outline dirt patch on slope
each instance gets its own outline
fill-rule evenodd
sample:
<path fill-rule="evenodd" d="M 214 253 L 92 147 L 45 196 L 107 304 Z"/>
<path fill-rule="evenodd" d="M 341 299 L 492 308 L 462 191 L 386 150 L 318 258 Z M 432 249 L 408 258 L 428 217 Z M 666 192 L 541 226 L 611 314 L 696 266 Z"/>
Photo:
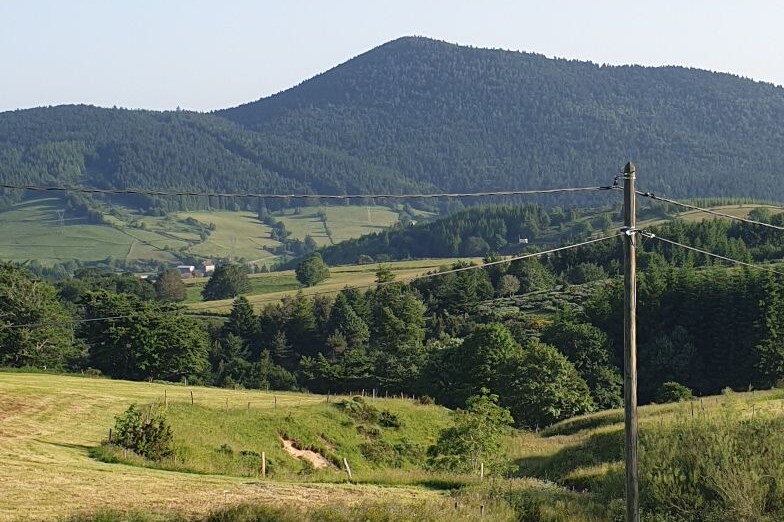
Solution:
<path fill-rule="evenodd" d="M 331 467 L 331 464 L 325 457 L 318 453 L 310 450 L 304 450 L 296 448 L 293 441 L 285 439 L 281 437 L 280 439 L 283 445 L 284 451 L 295 458 L 303 459 L 311 463 L 315 469 L 322 469 Z"/>

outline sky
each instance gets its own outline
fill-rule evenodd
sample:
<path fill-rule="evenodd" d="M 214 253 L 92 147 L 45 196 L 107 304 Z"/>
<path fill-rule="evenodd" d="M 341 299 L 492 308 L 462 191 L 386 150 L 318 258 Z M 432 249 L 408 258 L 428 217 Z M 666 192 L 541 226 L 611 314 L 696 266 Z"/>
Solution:
<path fill-rule="evenodd" d="M 477 47 L 510 49 L 608 64 L 679 65 L 726 72 L 780 85 L 784 85 L 784 30 L 784 3 L 773 0 L 539 0 L 451 0 L 275 0 L 0 0 L 0 61 L 4 71 L 0 81 L 0 111 L 67 103 L 166 110 L 177 108 L 206 111 L 238 105 L 280 92 L 385 42 L 402 36 L 419 35 Z"/>

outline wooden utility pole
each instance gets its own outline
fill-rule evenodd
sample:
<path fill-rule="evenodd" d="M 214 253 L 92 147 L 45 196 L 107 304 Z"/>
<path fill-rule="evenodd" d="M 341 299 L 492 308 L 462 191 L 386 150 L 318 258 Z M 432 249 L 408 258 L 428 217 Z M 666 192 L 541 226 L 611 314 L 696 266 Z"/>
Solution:
<path fill-rule="evenodd" d="M 625 423 L 625 467 L 626 489 L 626 522 L 640 522 L 638 470 L 638 430 L 637 407 L 637 380 L 636 319 L 636 248 L 637 240 L 636 221 L 635 166 L 630 161 L 625 167 L 623 172 L 624 186 L 624 242 L 625 250 L 624 277 L 624 401 Z"/>

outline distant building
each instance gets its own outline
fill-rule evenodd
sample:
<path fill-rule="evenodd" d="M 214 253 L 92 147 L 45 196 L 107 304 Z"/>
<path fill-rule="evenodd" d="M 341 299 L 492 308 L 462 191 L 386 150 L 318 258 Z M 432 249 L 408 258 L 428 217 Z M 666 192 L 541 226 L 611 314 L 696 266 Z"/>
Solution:
<path fill-rule="evenodd" d="M 196 267 L 192 265 L 180 265 L 175 268 L 179 271 L 181 278 L 190 278 L 194 277 L 194 272 Z"/>
<path fill-rule="evenodd" d="M 529 242 L 528 238 L 519 238 L 518 242 L 520 243 L 518 244 L 528 244 Z"/>
<path fill-rule="evenodd" d="M 215 264 L 210 261 L 204 261 L 201 266 L 201 272 L 205 275 L 209 274 L 215 271 Z"/>

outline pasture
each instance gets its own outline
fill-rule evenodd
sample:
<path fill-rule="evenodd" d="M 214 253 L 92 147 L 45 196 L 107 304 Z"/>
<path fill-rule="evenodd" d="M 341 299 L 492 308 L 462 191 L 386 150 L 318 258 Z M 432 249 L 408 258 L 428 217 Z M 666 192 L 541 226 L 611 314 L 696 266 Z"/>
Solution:
<path fill-rule="evenodd" d="M 313 287 L 302 287 L 297 281 L 293 271 L 284 271 L 269 273 L 253 274 L 249 276 L 252 291 L 245 297 L 257 308 L 269 303 L 277 302 L 288 296 L 292 296 L 301 290 L 305 296 L 318 294 L 333 295 L 346 287 L 373 287 L 380 264 L 375 264 L 342 266 L 330 268 L 330 278 Z M 448 258 L 384 263 L 394 272 L 397 281 L 409 281 L 418 276 L 434 271 L 458 261 L 481 262 L 481 258 Z M 185 280 L 187 287 L 187 296 L 186 304 L 189 309 L 200 312 L 219 313 L 226 313 L 230 310 L 233 299 L 199 302 L 201 290 L 206 282 L 206 278 Z"/>
<path fill-rule="evenodd" d="M 0 212 L 0 224 L 5 232 L 0 244 L 0 259 L 21 262 L 35 259 L 45 266 L 74 260 L 90 263 L 110 258 L 129 262 L 150 261 L 167 265 L 179 264 L 179 256 L 191 255 L 202 258 L 230 258 L 260 265 L 274 263 L 278 257 L 271 251 L 281 244 L 270 237 L 271 228 L 260 221 L 255 213 L 244 211 L 192 211 L 176 212 L 164 217 L 147 216 L 119 207 L 116 215 L 104 214 L 105 224 L 95 224 L 73 214 L 59 197 L 48 197 L 24 201 Z M 332 244 L 326 233 L 328 226 L 334 243 L 392 226 L 397 220 L 397 213 L 387 207 L 375 206 L 337 206 L 333 207 L 305 207 L 296 213 L 292 210 L 276 213 L 275 217 L 284 223 L 294 239 L 304 240 L 310 234 L 319 246 Z M 214 225 L 206 238 L 200 237 L 201 227 Z M 327 218 L 322 222 L 320 212 Z"/>
<path fill-rule="evenodd" d="M 254 410 L 268 409 L 297 414 L 324 402 L 325 397 L 281 392 L 240 391 L 38 374 L 0 373 L 0 520 L 53 520 L 80 511 L 92 511 L 103 508 L 201 513 L 239 503 L 255 501 L 277 505 L 293 504 L 303 506 L 384 498 L 407 500 L 430 497 L 432 493 L 419 488 L 382 488 L 369 485 L 276 482 L 204 473 L 186 473 L 100 462 L 90 456 L 91 449 L 99 445 L 113 425 L 113 417 L 133 403 L 145 404 L 162 400 L 165 388 L 170 404 L 189 404 L 192 391 L 199 407 L 220 410 L 229 400 L 230 408 L 246 411 L 248 401 Z"/>

